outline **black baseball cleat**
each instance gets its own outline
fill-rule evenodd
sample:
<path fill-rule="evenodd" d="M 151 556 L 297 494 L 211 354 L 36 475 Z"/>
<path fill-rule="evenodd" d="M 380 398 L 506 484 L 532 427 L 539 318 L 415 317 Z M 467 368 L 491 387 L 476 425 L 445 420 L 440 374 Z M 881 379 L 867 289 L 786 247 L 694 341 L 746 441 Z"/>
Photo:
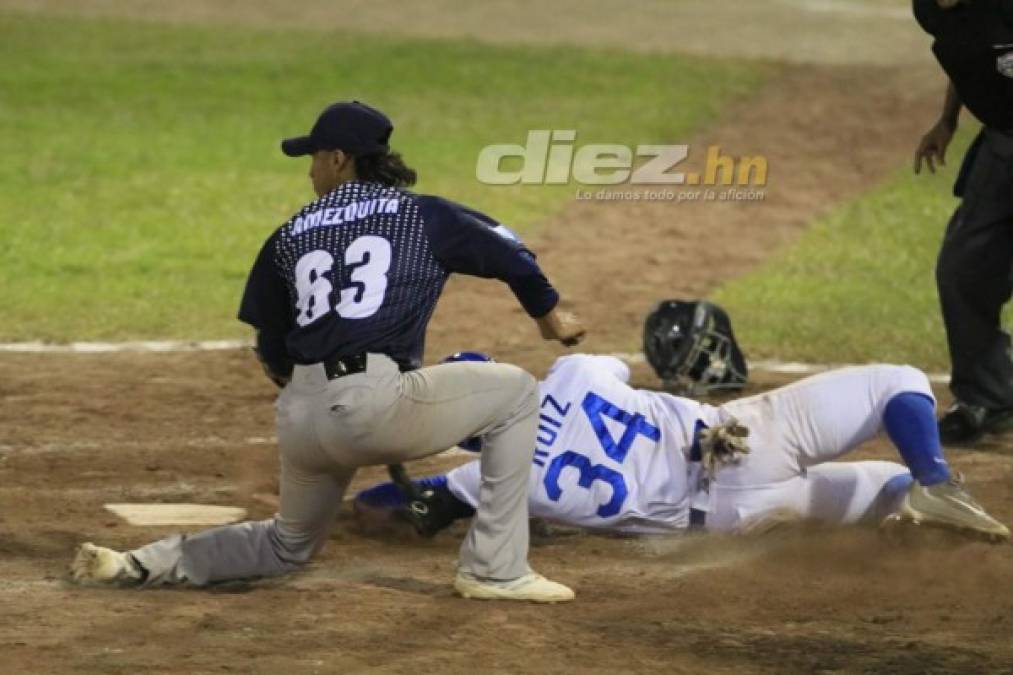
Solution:
<path fill-rule="evenodd" d="M 1004 433 L 1013 430 L 1013 408 L 994 409 L 990 410 L 983 407 L 956 401 L 946 412 L 938 423 L 941 442 L 947 445 L 970 445 L 976 443 L 987 433 Z"/>

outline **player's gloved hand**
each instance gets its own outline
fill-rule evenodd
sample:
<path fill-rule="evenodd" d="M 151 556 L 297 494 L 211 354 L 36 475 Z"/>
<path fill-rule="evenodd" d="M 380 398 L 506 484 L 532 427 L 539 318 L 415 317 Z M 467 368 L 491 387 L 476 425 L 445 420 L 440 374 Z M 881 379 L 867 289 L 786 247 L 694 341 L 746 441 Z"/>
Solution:
<path fill-rule="evenodd" d="M 940 119 L 923 137 L 915 153 L 914 166 L 914 174 L 920 174 L 923 160 L 931 173 L 935 173 L 936 169 L 935 163 L 937 159 L 940 166 L 946 166 L 945 157 L 947 149 L 956 131 L 956 122 L 944 119 Z"/>
<path fill-rule="evenodd" d="M 420 536 L 429 539 L 450 525 L 456 520 L 474 515 L 474 509 L 457 499 L 446 486 L 446 477 L 440 477 L 436 480 L 416 482 L 412 481 L 402 464 L 388 465 L 388 473 L 404 500 L 404 505 L 396 512 L 403 518 L 408 521 Z"/>
<path fill-rule="evenodd" d="M 749 434 L 748 428 L 741 424 L 736 419 L 732 418 L 720 425 L 702 430 L 699 437 L 701 454 L 701 462 L 709 477 L 713 480 L 717 471 L 723 466 L 730 464 L 737 464 L 745 454 L 750 452 L 747 439 Z"/>
<path fill-rule="evenodd" d="M 567 346 L 574 346 L 580 343 L 586 335 L 586 330 L 576 316 L 567 312 L 559 312 L 553 310 L 544 316 L 536 319 L 542 337 L 547 340 L 556 340 Z"/>

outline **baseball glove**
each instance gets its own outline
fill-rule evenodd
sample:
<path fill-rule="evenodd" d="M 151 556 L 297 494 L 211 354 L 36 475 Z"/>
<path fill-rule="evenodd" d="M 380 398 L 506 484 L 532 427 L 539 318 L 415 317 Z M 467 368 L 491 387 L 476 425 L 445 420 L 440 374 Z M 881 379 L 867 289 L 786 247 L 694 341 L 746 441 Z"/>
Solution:
<path fill-rule="evenodd" d="M 391 479 L 405 498 L 405 506 L 397 512 L 408 521 L 421 537 L 431 538 L 460 518 L 469 517 L 474 514 L 474 510 L 454 497 L 445 487 L 437 488 L 418 484 L 412 481 L 402 464 L 394 464 L 387 467 Z"/>
<path fill-rule="evenodd" d="M 733 418 L 720 425 L 702 430 L 699 437 L 701 454 L 701 462 L 708 476 L 713 480 L 716 473 L 722 466 L 739 463 L 744 455 L 750 452 L 747 439 L 749 434 L 749 429 Z"/>

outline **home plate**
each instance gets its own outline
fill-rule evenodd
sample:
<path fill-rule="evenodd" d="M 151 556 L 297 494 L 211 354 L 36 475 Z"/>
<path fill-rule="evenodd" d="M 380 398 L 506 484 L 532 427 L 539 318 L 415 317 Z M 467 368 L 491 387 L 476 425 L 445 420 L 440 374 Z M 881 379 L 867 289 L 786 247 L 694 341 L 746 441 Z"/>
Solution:
<path fill-rule="evenodd" d="M 200 525 L 222 525 L 243 520 L 247 513 L 245 509 L 236 507 L 181 503 L 105 503 L 104 508 L 123 519 L 131 525 L 139 526 Z"/>

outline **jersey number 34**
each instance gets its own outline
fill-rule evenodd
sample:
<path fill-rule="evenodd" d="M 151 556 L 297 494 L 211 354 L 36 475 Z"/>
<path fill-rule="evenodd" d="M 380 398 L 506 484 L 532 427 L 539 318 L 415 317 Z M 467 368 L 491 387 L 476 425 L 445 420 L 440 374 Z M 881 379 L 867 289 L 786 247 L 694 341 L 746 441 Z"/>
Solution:
<path fill-rule="evenodd" d="M 622 464 L 637 437 L 642 436 L 657 443 L 661 437 L 660 430 L 648 422 L 644 416 L 627 412 L 593 392 L 588 392 L 582 403 L 582 408 L 605 454 L 617 464 Z M 603 464 L 593 464 L 586 455 L 568 449 L 553 459 L 547 469 L 543 481 L 547 494 L 552 501 L 559 501 L 563 491 L 559 484 L 559 477 L 564 468 L 571 467 L 579 471 L 578 486 L 589 490 L 594 482 L 601 481 L 609 484 L 612 489 L 611 499 L 598 507 L 596 514 L 603 519 L 617 515 L 629 493 L 622 473 Z M 624 432 L 616 442 L 606 425 L 605 418 L 609 418 L 624 426 Z"/>
<path fill-rule="evenodd" d="M 333 274 L 335 258 L 326 250 L 314 250 L 302 256 L 296 264 L 295 275 L 298 314 L 295 321 L 301 326 L 307 326 L 333 310 L 344 319 L 360 319 L 372 316 L 382 305 L 387 288 L 387 274 L 391 266 L 392 254 L 390 242 L 381 237 L 368 235 L 357 238 L 345 249 L 343 264 L 351 269 L 349 279 L 350 285 L 341 289 L 336 305 L 332 305 L 334 288 L 331 281 L 325 275 Z"/>

